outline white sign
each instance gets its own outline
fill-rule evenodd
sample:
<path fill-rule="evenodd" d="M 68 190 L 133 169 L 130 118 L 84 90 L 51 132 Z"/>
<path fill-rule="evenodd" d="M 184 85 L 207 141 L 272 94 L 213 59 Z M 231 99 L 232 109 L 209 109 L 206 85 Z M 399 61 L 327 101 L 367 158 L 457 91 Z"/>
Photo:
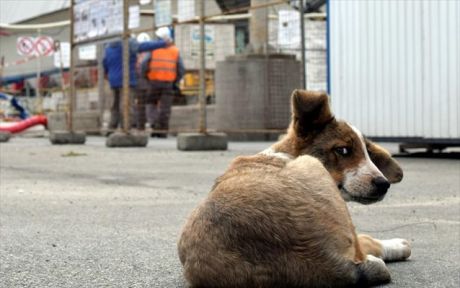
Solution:
<path fill-rule="evenodd" d="M 137 5 L 133 6 L 130 6 L 129 9 L 129 16 L 128 29 L 138 28 L 140 25 L 140 7 Z"/>
<path fill-rule="evenodd" d="M 190 20 L 195 18 L 196 13 L 195 12 L 195 1 L 189 0 L 178 0 L 177 4 L 178 8 L 178 21 L 181 22 Z"/>
<path fill-rule="evenodd" d="M 156 0 L 154 10 L 155 8 L 155 24 L 157 27 L 162 26 L 170 25 L 172 24 L 171 5 L 172 7 L 171 0 Z"/>
<path fill-rule="evenodd" d="M 59 50 L 54 53 L 54 66 L 60 69 L 61 65 L 61 61 L 62 63 L 62 67 L 64 68 L 68 68 L 70 65 L 70 43 L 68 42 L 61 42 L 59 48 Z"/>
<path fill-rule="evenodd" d="M 123 30 L 123 0 L 112 0 L 108 1 L 94 0 L 78 0 L 74 7 L 74 40 L 76 42 L 108 35 L 112 35 L 121 34 Z"/>
<path fill-rule="evenodd" d="M 54 52 L 54 41 L 51 37 L 45 36 L 38 37 L 17 37 L 17 51 L 19 55 L 30 56 L 51 56 Z"/>
<path fill-rule="evenodd" d="M 82 60 L 95 60 L 97 55 L 97 50 L 96 45 L 85 45 L 87 46 L 83 46 L 79 47 L 79 59 Z"/>
<path fill-rule="evenodd" d="M 215 36 L 215 31 L 213 26 L 205 26 L 205 49 L 206 59 L 209 60 L 213 60 L 214 56 Z M 199 57 L 200 55 L 200 26 L 198 25 L 193 25 L 191 31 L 191 56 L 194 57 Z"/>
<path fill-rule="evenodd" d="M 150 3 L 152 1 L 150 0 L 139 0 L 139 4 L 141 5 L 145 5 Z"/>
<path fill-rule="evenodd" d="M 292 10 L 279 10 L 278 35 L 278 44 L 283 48 L 295 48 L 299 46 L 301 40 L 300 31 L 299 12 Z"/>

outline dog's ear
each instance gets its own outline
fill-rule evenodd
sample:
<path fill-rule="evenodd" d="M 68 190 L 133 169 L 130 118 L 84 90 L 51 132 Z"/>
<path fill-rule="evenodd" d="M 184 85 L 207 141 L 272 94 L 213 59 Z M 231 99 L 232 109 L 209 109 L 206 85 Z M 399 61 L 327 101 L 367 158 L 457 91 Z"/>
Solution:
<path fill-rule="evenodd" d="M 335 118 L 330 111 L 329 98 L 325 92 L 317 92 L 302 90 L 294 90 L 291 97 L 292 107 L 292 118 L 295 132 L 299 136 L 304 137 L 313 131 L 321 128 Z"/>
<path fill-rule="evenodd" d="M 390 153 L 380 146 L 374 143 L 367 139 L 366 140 L 366 144 L 369 155 L 372 161 L 384 175 L 390 183 L 397 183 L 401 181 L 403 177 L 403 172 L 400 166 L 396 160 L 392 157 L 391 157 Z"/>

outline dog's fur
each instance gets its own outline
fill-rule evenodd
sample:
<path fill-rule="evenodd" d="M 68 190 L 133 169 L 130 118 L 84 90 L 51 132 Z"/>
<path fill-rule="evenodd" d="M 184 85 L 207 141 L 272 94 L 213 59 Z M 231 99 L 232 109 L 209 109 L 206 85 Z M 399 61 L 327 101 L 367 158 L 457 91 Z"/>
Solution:
<path fill-rule="evenodd" d="M 286 137 L 258 155 L 236 158 L 224 175 L 218 178 L 208 197 L 191 214 L 184 228 L 178 244 L 179 256 L 184 268 L 185 277 L 193 287 L 330 287 L 367 286 L 390 281 L 390 276 L 383 260 L 403 260 L 410 256 L 410 247 L 407 241 L 398 239 L 380 241 L 365 235 L 357 235 L 344 200 L 352 200 L 368 204 L 381 200 L 390 184 L 402 180 L 402 170 L 393 158 L 382 148 L 364 138 L 356 128 L 344 122 L 336 120 L 330 111 L 327 94 L 297 90 L 292 95 L 292 120 Z"/>

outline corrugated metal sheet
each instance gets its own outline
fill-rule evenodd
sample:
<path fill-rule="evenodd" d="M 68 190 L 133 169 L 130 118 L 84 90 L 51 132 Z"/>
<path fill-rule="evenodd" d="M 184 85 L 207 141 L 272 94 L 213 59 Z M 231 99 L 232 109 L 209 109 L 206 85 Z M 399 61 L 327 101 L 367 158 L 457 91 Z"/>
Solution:
<path fill-rule="evenodd" d="M 0 23 L 6 24 L 10 24 L 15 23 L 36 17 L 49 13 L 61 10 L 70 7 L 70 0 L 0 0 Z"/>
<path fill-rule="evenodd" d="M 460 1 L 441 0 L 433 1 L 416 0 L 404 1 L 381 0 L 377 1 L 329 0 L 329 10 L 330 72 L 331 98 L 334 111 L 338 117 L 345 119 L 359 127 L 366 135 L 381 137 L 415 137 L 460 139 Z"/>

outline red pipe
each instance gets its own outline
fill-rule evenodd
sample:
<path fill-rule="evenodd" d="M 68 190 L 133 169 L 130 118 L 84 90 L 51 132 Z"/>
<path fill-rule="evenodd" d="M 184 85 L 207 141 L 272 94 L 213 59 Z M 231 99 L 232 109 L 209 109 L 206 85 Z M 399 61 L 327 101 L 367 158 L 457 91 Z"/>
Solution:
<path fill-rule="evenodd" d="M 2 127 L 1 125 L 0 127 L 0 131 L 6 131 L 12 133 L 17 133 L 36 125 L 42 125 L 47 126 L 47 117 L 43 115 L 36 115 L 38 116 L 33 116 L 24 120 L 15 123 L 15 124 Z"/>

